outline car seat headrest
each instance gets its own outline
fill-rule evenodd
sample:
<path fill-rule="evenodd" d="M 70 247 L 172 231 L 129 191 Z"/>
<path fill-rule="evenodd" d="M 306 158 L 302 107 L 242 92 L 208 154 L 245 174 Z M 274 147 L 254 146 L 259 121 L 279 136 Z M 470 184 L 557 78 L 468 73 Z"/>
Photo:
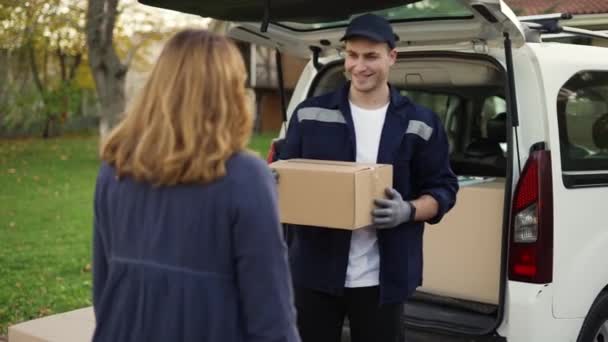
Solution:
<path fill-rule="evenodd" d="M 487 135 L 487 139 L 497 143 L 502 143 L 506 142 L 506 131 L 507 127 L 506 112 L 502 112 L 497 114 L 492 118 L 487 121 L 486 126 Z"/>
<path fill-rule="evenodd" d="M 600 149 L 608 149 L 608 113 L 605 113 L 598 118 L 594 123 L 592 127 L 592 138 L 595 145 Z"/>

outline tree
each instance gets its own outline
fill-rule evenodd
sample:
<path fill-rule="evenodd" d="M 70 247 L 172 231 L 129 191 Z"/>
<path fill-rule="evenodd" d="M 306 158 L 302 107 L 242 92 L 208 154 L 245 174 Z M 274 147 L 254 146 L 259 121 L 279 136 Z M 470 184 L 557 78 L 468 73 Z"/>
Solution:
<path fill-rule="evenodd" d="M 64 0 L 31 0 L 26 2 L 8 1 L 0 6 L 0 24 L 5 28 L 0 35 L 0 47 L 8 72 L 3 76 L 4 80 L 0 93 L 0 105 L 12 123 L 17 125 L 40 119 L 44 121 L 42 137 L 50 137 L 53 126 L 61 126 L 68 116 L 79 103 L 77 96 L 80 92 L 80 86 L 73 82 L 82 63 L 85 48 L 83 31 L 84 19 L 84 10 L 80 7 Z M 7 98 L 12 98 L 12 108 L 6 108 Z"/>
<path fill-rule="evenodd" d="M 75 78 L 77 69 L 80 67 L 85 50 L 84 37 L 82 33 L 84 20 L 84 11 L 82 7 L 66 3 L 59 0 L 46 1 L 39 8 L 38 15 L 31 15 L 36 21 L 30 25 L 43 34 L 33 34 L 27 38 L 28 54 L 34 82 L 40 93 L 45 110 L 45 123 L 42 134 L 45 139 L 52 135 L 53 126 L 61 125 L 66 121 L 68 116 L 80 102 L 80 92 L 78 88 L 73 82 Z M 54 79 L 50 81 L 48 63 L 49 53 L 53 54 L 59 70 Z M 35 54 L 40 50 L 43 54 L 42 58 Z M 41 68 L 37 63 L 41 59 Z M 36 8 L 32 12 L 36 12 Z"/>
<path fill-rule="evenodd" d="M 120 115 L 124 109 L 125 103 L 124 88 L 126 75 L 128 68 L 128 63 L 123 63 L 119 58 L 114 48 L 113 41 L 113 34 L 118 12 L 118 0 L 89 0 L 86 15 L 86 32 L 90 66 L 95 82 L 98 98 L 101 106 L 100 121 L 100 134 L 103 138 L 118 121 Z"/>
<path fill-rule="evenodd" d="M 145 54 L 139 53 L 153 42 L 162 41 L 177 30 L 187 26 L 206 26 L 208 21 L 195 16 L 178 14 L 174 12 L 146 7 L 138 4 L 132 0 L 125 0 L 121 3 L 117 0 L 89 0 L 86 18 L 86 33 L 90 67 L 94 78 L 101 110 L 100 117 L 100 134 L 103 138 L 120 119 L 125 107 L 125 77 L 133 60 L 139 59 L 141 64 L 146 64 Z M 120 21 L 120 15 L 128 17 L 129 21 Z"/>
<path fill-rule="evenodd" d="M 186 26 L 197 26 L 206 22 L 198 17 L 183 15 L 140 5 L 134 0 L 92 0 L 88 3 L 80 0 L 0 0 L 0 128 L 30 128 L 41 123 L 44 137 L 60 132 L 59 128 L 75 113 L 87 111 L 82 105 L 100 107 L 100 132 L 104 136 L 119 119 L 120 114 L 124 109 L 124 98 L 125 76 L 131 64 L 139 71 L 147 70 L 156 54 L 153 50 L 158 50 L 159 42 L 177 29 Z M 92 94 L 96 91 L 98 96 L 90 96 L 98 102 L 83 104 L 83 95 Z M 90 44 L 91 52 L 86 53 Z"/>

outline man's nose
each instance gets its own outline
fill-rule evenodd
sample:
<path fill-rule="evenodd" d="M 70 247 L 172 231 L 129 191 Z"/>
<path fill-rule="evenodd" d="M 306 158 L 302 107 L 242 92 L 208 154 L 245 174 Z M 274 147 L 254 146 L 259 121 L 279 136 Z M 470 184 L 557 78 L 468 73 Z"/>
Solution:
<path fill-rule="evenodd" d="M 353 71 L 356 72 L 360 72 L 365 70 L 366 68 L 365 64 L 364 63 L 361 59 L 356 59 L 358 60 L 353 61 Z"/>

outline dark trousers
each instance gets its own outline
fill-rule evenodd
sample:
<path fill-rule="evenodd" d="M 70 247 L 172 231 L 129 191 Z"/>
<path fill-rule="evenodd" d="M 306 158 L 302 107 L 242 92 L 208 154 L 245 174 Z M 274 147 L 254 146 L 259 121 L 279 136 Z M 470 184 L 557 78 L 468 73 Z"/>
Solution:
<path fill-rule="evenodd" d="M 403 342 L 402 318 L 403 303 L 379 305 L 379 287 L 346 288 L 343 296 L 336 296 L 314 290 L 299 288 L 295 288 L 295 300 L 297 312 L 297 323 L 302 342 L 340 342 L 345 316 L 349 321 L 351 342 Z"/>

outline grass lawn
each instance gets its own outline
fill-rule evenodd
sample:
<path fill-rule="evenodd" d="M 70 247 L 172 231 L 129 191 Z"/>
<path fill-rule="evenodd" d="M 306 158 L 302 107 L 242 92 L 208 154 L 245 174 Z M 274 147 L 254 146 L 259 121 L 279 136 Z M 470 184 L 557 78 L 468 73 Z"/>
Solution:
<path fill-rule="evenodd" d="M 91 284 L 90 261 L 92 210 L 92 199 L 96 175 L 99 163 L 97 156 L 97 136 L 84 137 L 65 137 L 52 139 L 0 140 L 0 336 L 6 334 L 9 325 L 22 321 L 91 305 Z M 253 136 L 250 147 L 265 158 L 273 134 Z"/>

